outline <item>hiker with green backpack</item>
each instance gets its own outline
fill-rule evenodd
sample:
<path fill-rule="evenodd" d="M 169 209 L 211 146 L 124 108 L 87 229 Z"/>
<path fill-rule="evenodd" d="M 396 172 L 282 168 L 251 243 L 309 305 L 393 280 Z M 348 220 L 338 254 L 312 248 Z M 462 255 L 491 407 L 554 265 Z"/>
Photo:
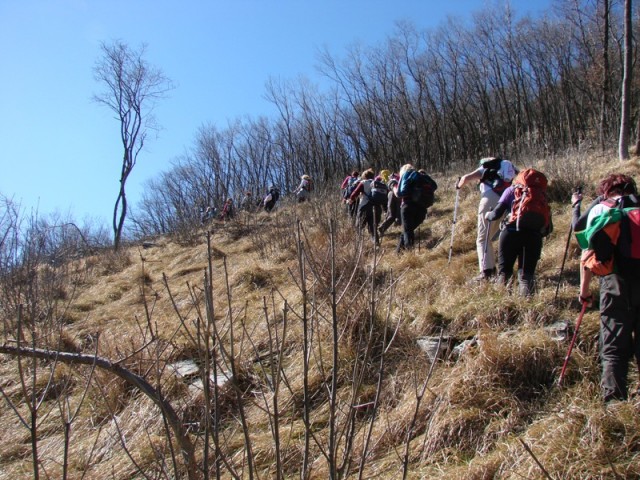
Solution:
<path fill-rule="evenodd" d="M 534 293 L 534 276 L 536 267 L 541 254 L 543 237 L 551 233 L 553 228 L 551 216 L 551 212 L 546 193 L 548 183 L 545 174 L 534 169 L 527 169 L 520 172 L 515 178 L 512 184 L 504 191 L 495 208 L 485 214 L 485 219 L 494 223 L 508 211 L 499 239 L 498 268 L 498 282 L 506 285 L 512 277 L 515 263 L 518 259 L 519 271 L 519 291 L 521 295 L 530 296 Z"/>
<path fill-rule="evenodd" d="M 510 185 L 512 180 L 516 175 L 517 171 L 510 161 L 496 156 L 481 159 L 479 168 L 461 177 L 456 184 L 456 190 L 471 182 L 476 181 L 480 192 L 480 198 L 477 215 L 477 231 L 476 244 L 480 273 L 474 280 L 480 281 L 489 279 L 496 274 L 494 250 L 491 243 L 498 231 L 500 221 L 490 221 L 485 218 L 486 213 L 492 210 L 497 204 L 501 194 Z"/>
<path fill-rule="evenodd" d="M 604 401 L 626 400 L 628 396 L 628 378 L 629 362 L 634 356 L 640 370 L 640 204 L 635 181 L 629 175 L 614 173 L 602 179 L 597 188 L 598 197 L 593 201 L 584 213 L 580 215 L 581 194 L 575 192 L 572 197 L 575 236 L 582 250 L 579 300 L 584 307 L 591 304 L 590 281 L 593 275 L 599 276 L 600 290 L 600 331 L 599 336 L 602 396 Z"/>

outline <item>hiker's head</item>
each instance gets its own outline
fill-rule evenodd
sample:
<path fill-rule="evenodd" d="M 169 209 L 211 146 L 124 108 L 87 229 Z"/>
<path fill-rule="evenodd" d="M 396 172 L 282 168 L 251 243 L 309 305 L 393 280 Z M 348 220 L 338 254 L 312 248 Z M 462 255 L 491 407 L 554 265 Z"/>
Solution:
<path fill-rule="evenodd" d="M 419 173 L 425 175 L 423 174 L 427 174 L 426 170 L 422 169 L 419 169 L 418 171 Z"/>
<path fill-rule="evenodd" d="M 362 177 L 364 179 L 373 179 L 375 176 L 375 174 L 373 170 L 369 169 L 363 172 Z"/>
<path fill-rule="evenodd" d="M 401 178 L 404 173 L 405 173 L 411 170 L 414 170 L 414 166 L 411 164 L 406 164 L 402 166 L 399 173 Z"/>
<path fill-rule="evenodd" d="M 309 175 L 305 174 L 301 176 L 301 179 L 306 180 L 311 180 L 311 177 Z"/>
<path fill-rule="evenodd" d="M 351 172 L 351 176 L 353 177 L 357 177 L 359 176 L 359 172 L 356 170 L 355 170 Z"/>
<path fill-rule="evenodd" d="M 379 175 L 383 178 L 382 179 L 385 183 L 388 182 L 390 175 L 391 175 L 391 171 L 386 169 L 382 169 L 384 170 L 381 170 Z"/>
<path fill-rule="evenodd" d="M 637 194 L 636 184 L 632 177 L 619 173 L 615 173 L 609 175 L 603 179 L 602 179 L 597 188 L 597 194 L 609 198 L 616 196 Z"/>

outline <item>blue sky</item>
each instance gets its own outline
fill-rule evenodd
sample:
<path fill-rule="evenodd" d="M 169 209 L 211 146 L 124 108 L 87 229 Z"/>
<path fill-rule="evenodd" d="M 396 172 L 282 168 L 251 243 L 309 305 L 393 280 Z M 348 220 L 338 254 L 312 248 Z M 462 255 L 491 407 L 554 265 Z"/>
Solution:
<path fill-rule="evenodd" d="M 101 88 L 93 77 L 93 68 L 100 55 L 100 42 L 118 39 L 136 48 L 143 42 L 148 44 L 146 59 L 173 80 L 177 88 L 157 106 L 155 114 L 162 128 L 158 138 L 150 138 L 127 184 L 129 202 L 136 204 L 146 180 L 169 168 L 171 161 L 190 148 L 199 127 L 208 123 L 224 129 L 229 121 L 245 116 L 273 115 L 273 107 L 263 98 L 269 77 L 293 80 L 302 75 L 317 83 L 321 79 L 315 68 L 318 50 L 325 47 L 339 59 L 350 45 L 376 46 L 393 33 L 396 20 L 411 20 L 419 29 L 436 28 L 450 15 L 464 21 L 488 4 L 487 0 L 171 0 L 0 0 L 0 193 L 17 201 L 27 213 L 37 208 L 42 216 L 56 211 L 79 220 L 90 218 L 109 224 L 117 192 L 122 153 L 119 137 L 119 125 L 110 111 L 90 100 Z M 546 12 L 554 0 L 509 0 L 517 14 Z"/>

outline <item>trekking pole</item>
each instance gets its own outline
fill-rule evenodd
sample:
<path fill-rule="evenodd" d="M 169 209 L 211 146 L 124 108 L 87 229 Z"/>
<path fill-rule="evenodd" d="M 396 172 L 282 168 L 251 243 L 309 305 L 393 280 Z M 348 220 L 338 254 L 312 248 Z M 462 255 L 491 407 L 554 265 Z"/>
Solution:
<path fill-rule="evenodd" d="M 571 238 L 573 231 L 573 226 L 571 222 L 570 224 L 569 231 L 566 242 L 563 258 L 561 265 L 560 271 L 558 276 L 558 280 L 555 292 L 553 303 L 555 306 L 557 299 L 558 295 L 561 281 L 565 265 L 566 259 Z M 574 193 L 581 193 L 582 188 L 578 186 Z"/>
<path fill-rule="evenodd" d="M 483 256 L 483 271 L 487 270 L 486 261 L 488 249 L 490 241 L 490 237 L 491 225 L 492 221 L 489 220 L 487 226 L 487 230 L 485 238 L 485 242 Z"/>
<path fill-rule="evenodd" d="M 565 375 L 566 370 L 578 333 L 581 323 L 587 307 L 587 302 L 583 300 L 581 311 L 577 320 L 575 330 L 572 339 L 570 343 L 569 348 L 564 361 L 558 381 L 558 386 L 561 386 Z"/>
<path fill-rule="evenodd" d="M 453 220 L 451 234 L 450 248 L 449 250 L 448 263 L 450 263 L 452 256 L 454 238 L 454 234 L 457 217 L 457 213 L 459 202 L 459 195 L 460 189 L 456 188 L 456 194 L 454 208 Z M 456 186 L 457 187 L 461 177 L 459 177 Z"/>

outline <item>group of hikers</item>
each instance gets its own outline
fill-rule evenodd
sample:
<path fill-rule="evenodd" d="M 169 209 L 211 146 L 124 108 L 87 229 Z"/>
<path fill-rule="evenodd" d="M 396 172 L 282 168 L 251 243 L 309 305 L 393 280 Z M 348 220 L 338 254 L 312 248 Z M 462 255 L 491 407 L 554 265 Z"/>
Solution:
<path fill-rule="evenodd" d="M 580 277 L 579 301 L 582 307 L 580 321 L 587 307 L 592 306 L 591 280 L 594 275 L 600 278 L 600 359 L 602 368 L 601 385 L 604 402 L 628 399 L 627 375 L 631 358 L 635 358 L 640 371 L 640 202 L 635 181 L 629 175 L 614 173 L 602 179 L 597 188 L 597 196 L 581 214 L 582 192 L 577 190 L 572 196 L 573 217 L 571 227 L 582 250 Z M 476 169 L 460 177 L 455 184 L 456 194 L 449 261 L 451 257 L 460 190 L 469 184 L 475 184 L 479 193 L 477 213 L 476 246 L 479 274 L 472 280 L 478 282 L 491 281 L 505 285 L 515 284 L 514 269 L 517 260 L 518 293 L 527 297 L 533 295 L 535 270 L 541 255 L 543 239 L 553 231 L 552 217 L 547 195 L 548 178 L 541 172 L 532 168 L 518 170 L 511 161 L 497 157 L 482 158 Z M 393 224 L 402 228 L 396 248 L 397 253 L 414 248 L 416 230 L 425 220 L 428 210 L 434 203 L 437 184 L 426 171 L 417 169 L 411 164 L 406 164 L 397 172 L 382 170 L 377 173 L 371 168 L 362 172 L 352 171 L 341 183 L 342 201 L 359 232 L 366 232 L 376 245 Z M 266 195 L 256 203 L 248 191 L 239 208 L 249 211 L 260 209 L 271 213 L 280 198 L 280 190 L 272 185 Z M 298 203 L 310 200 L 313 184 L 309 175 L 303 175 L 294 193 Z M 226 220 L 234 217 L 233 201 L 228 198 L 218 219 Z M 214 209 L 202 211 L 203 217 L 216 218 Z M 492 243 L 498 237 L 498 254 L 496 259 Z"/>
<path fill-rule="evenodd" d="M 456 184 L 457 191 L 474 180 L 478 186 L 480 194 L 478 213 L 476 244 L 480 273 L 474 280 L 489 280 L 495 277 L 499 283 L 507 284 L 513 275 L 514 265 L 518 261 L 520 293 L 528 296 L 532 295 L 535 269 L 541 253 L 542 239 L 552 231 L 551 210 L 546 196 L 547 180 L 544 174 L 534 169 L 526 169 L 519 173 L 509 160 L 496 157 L 488 157 L 481 160 L 479 168 L 459 178 Z M 361 173 L 354 171 L 344 179 L 341 185 L 343 199 L 356 225 L 361 231 L 366 228 L 372 240 L 377 243 L 391 225 L 401 225 L 402 231 L 397 244 L 396 252 L 413 248 L 415 241 L 415 230 L 424 222 L 429 207 L 433 206 L 437 184 L 424 170 L 416 170 L 412 164 L 405 164 L 397 174 L 384 169 L 376 175 L 371 168 Z M 492 242 L 499 232 L 499 243 L 497 269 Z M 383 210 L 386 214 L 385 220 L 380 221 Z M 456 211 L 458 203 L 458 191 L 456 197 Z"/>
<path fill-rule="evenodd" d="M 423 170 L 416 170 L 412 164 L 405 164 L 397 174 L 385 169 L 376 174 L 373 169 L 368 169 L 363 172 L 353 171 L 341 183 L 342 197 L 357 228 L 362 231 L 366 228 L 371 238 L 375 243 L 379 243 L 386 230 L 394 224 L 402 226 L 402 232 L 398 240 L 397 251 L 414 248 L 415 240 L 415 231 L 426 218 L 427 210 L 434 202 L 434 194 L 438 184 Z M 385 219 L 381 222 L 382 212 L 385 212 Z"/>
<path fill-rule="evenodd" d="M 597 196 L 584 213 L 580 212 L 582 191 L 574 192 L 571 199 L 573 210 L 572 229 L 583 251 L 581 259 L 579 300 L 582 307 L 581 315 L 594 302 L 589 285 L 594 274 L 600 279 L 600 355 L 602 370 L 601 380 L 602 396 L 605 402 L 628 399 L 628 362 L 634 357 L 640 370 L 640 203 L 635 182 L 630 176 L 616 173 L 601 179 L 597 189 Z M 452 243 L 460 189 L 475 182 L 479 191 L 477 218 L 476 244 L 479 272 L 474 281 L 493 281 L 506 286 L 512 279 L 517 260 L 519 293 L 527 297 L 533 295 L 535 270 L 541 255 L 543 239 L 553 231 L 552 217 L 547 195 L 548 180 L 542 172 L 531 168 L 520 171 L 508 160 L 497 157 L 482 158 L 478 168 L 460 177 L 455 185 L 456 189 Z M 402 230 L 396 251 L 413 248 L 416 228 L 426 219 L 427 210 L 433 203 L 437 183 L 425 172 L 407 163 L 396 174 L 384 169 L 377 174 L 371 168 L 362 172 L 354 171 L 343 180 L 341 187 L 343 200 L 359 231 L 366 230 L 376 244 L 392 224 L 401 225 Z M 492 243 L 499 236 L 497 263 Z M 382 212 L 387 214 L 381 223 Z M 633 394 L 640 395 L 640 389 Z"/>
<path fill-rule="evenodd" d="M 251 191 L 246 191 L 243 198 L 240 203 L 240 210 L 248 212 L 254 212 L 258 210 L 263 210 L 270 213 L 275 207 L 281 196 L 279 187 L 271 185 L 265 195 L 256 202 Z M 216 208 L 211 206 L 200 206 L 200 214 L 201 224 L 204 225 L 215 219 L 222 221 L 232 220 L 235 216 L 235 207 L 232 198 L 227 198 L 219 215 Z M 313 188 L 313 181 L 309 175 L 303 174 L 300 183 L 293 192 L 298 203 L 302 203 L 310 199 Z"/>

